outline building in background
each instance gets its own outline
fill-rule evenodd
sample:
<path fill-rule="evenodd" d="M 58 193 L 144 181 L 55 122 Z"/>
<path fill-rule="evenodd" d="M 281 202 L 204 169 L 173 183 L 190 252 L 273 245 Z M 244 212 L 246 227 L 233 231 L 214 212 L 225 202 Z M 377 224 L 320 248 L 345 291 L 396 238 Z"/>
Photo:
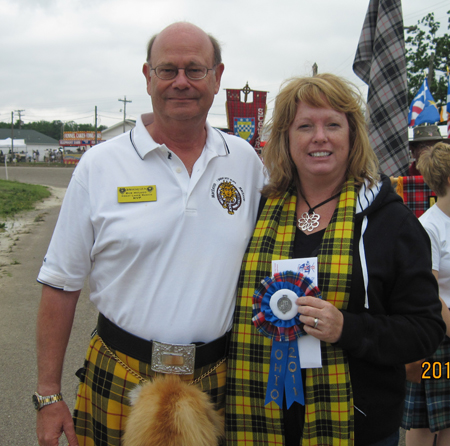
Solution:
<path fill-rule="evenodd" d="M 125 121 L 125 125 L 124 126 L 124 121 L 122 121 L 102 131 L 102 138 L 103 140 L 107 140 L 112 139 L 112 138 L 130 130 L 134 128 L 136 124 L 135 120 L 130 120 L 126 119 Z"/>
<path fill-rule="evenodd" d="M 17 162 L 33 161 L 33 153 L 39 152 L 39 160 L 42 161 L 47 153 L 54 151 L 58 151 L 60 147 L 59 141 L 34 130 L 24 129 L 14 129 L 14 133 L 13 135 L 14 139 L 13 150 L 16 155 Z M 1 148 L 4 154 L 11 149 L 11 129 L 0 129 L 0 141 L 9 140 L 9 144 L 7 149 Z"/>

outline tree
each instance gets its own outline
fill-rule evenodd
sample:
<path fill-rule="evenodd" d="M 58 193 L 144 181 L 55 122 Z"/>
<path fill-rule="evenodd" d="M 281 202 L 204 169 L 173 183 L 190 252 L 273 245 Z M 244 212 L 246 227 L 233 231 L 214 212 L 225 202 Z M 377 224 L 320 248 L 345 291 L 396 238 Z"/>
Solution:
<path fill-rule="evenodd" d="M 405 41 L 406 45 L 406 54 L 408 89 L 408 100 L 410 104 L 423 82 L 424 79 L 428 74 L 430 63 L 433 67 L 433 73 L 432 80 L 429 87 L 438 107 L 442 106 L 446 104 L 447 90 L 447 67 L 450 63 L 448 59 L 450 54 L 450 36 L 448 33 L 438 36 L 438 32 L 441 24 L 435 21 L 434 13 L 430 13 L 417 22 L 416 26 L 405 27 L 407 36 Z M 448 20 L 447 29 L 450 30 L 450 11 L 448 11 Z"/>
<path fill-rule="evenodd" d="M 65 123 L 59 120 L 50 121 L 38 121 L 24 124 L 22 121 L 21 129 L 35 130 L 41 133 L 57 140 L 62 139 L 62 135 L 63 125 L 64 123 L 64 131 L 95 131 L 93 124 L 77 124 L 72 121 Z M 11 129 L 11 123 L 0 122 L 0 128 L 4 128 Z M 106 126 L 99 126 L 96 130 L 101 131 L 107 128 Z M 20 129 L 18 120 L 14 125 L 14 129 Z"/>
<path fill-rule="evenodd" d="M 57 140 L 61 139 L 61 134 L 62 122 L 58 120 L 51 121 L 53 122 L 45 121 L 41 121 L 33 122 L 22 125 L 22 129 L 35 130 Z"/>

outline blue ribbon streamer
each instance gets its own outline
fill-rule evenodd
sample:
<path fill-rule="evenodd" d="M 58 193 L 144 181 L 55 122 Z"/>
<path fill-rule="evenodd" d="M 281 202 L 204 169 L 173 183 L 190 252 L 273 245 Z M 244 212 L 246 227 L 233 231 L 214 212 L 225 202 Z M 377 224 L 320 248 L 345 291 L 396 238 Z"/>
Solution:
<path fill-rule="evenodd" d="M 270 366 L 269 376 L 267 386 L 265 404 L 266 405 L 273 401 L 281 408 L 282 408 L 285 386 L 285 377 L 286 373 L 289 344 L 288 342 L 282 342 L 274 341 L 272 346 Z"/>
<path fill-rule="evenodd" d="M 285 380 L 286 406 L 289 410 L 293 402 L 297 402 L 302 405 L 305 405 L 300 359 L 297 340 L 289 342 L 288 359 Z"/>
<path fill-rule="evenodd" d="M 294 401 L 304 405 L 304 398 L 302 378 L 299 354 L 297 340 L 285 342 L 274 341 L 272 346 L 270 367 L 265 401 L 265 405 L 273 401 L 282 409 L 284 393 L 286 393 L 286 406 L 289 409 Z"/>

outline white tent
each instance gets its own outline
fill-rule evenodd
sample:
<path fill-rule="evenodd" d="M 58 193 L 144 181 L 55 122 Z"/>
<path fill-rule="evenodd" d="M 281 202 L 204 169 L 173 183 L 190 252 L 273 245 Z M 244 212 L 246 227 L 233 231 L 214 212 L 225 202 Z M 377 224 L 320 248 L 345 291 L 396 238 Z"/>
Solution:
<path fill-rule="evenodd" d="M 13 148 L 14 152 L 17 152 L 26 151 L 27 146 L 24 139 L 14 139 Z M 4 150 L 3 151 L 4 154 L 8 153 L 12 146 L 11 142 L 11 138 L 7 138 L 3 140 L 0 140 L 0 150 Z"/>
<path fill-rule="evenodd" d="M 7 138 L 3 140 L 0 140 L 0 154 L 4 155 L 8 155 L 12 148 L 14 153 L 14 158 L 18 161 L 26 161 L 27 155 L 27 146 L 24 139 L 14 139 L 13 148 L 11 142 L 11 138 Z M 13 161 L 9 155 L 9 162 Z M 5 162 L 7 161 L 5 157 Z"/>

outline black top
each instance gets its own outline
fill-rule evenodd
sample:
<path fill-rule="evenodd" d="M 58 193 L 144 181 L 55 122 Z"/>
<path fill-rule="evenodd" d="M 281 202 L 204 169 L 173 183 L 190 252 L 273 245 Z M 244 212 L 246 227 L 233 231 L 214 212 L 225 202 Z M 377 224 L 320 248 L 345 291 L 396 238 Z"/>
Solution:
<path fill-rule="evenodd" d="M 285 433 L 285 446 L 299 446 L 304 423 L 305 407 L 296 402 L 293 403 L 289 410 L 286 410 L 285 401 L 283 409 L 284 413 Z M 299 258 L 316 257 L 318 253 L 325 229 L 309 234 L 302 231 L 297 226 L 295 235 L 293 253 L 293 258 L 297 259 Z M 305 386 L 306 373 L 305 369 L 302 369 L 303 386 Z"/>

